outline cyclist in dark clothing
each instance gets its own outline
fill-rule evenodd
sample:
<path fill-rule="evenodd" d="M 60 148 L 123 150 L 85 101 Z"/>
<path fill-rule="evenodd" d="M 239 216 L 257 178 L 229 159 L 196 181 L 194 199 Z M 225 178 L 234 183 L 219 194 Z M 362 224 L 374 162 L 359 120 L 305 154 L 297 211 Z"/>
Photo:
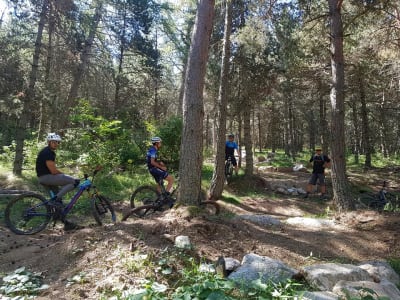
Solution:
<path fill-rule="evenodd" d="M 331 161 L 329 157 L 326 155 L 322 154 L 322 150 L 321 147 L 316 147 L 316 151 L 315 155 L 312 156 L 309 161 L 314 163 L 313 164 L 313 171 L 311 176 L 307 185 L 306 194 L 304 197 L 306 199 L 311 192 L 314 185 L 315 186 L 318 180 L 321 188 L 321 197 L 323 200 L 326 196 L 325 174 L 324 174 L 326 166 L 327 167 L 329 167 Z"/>
<path fill-rule="evenodd" d="M 62 197 L 68 192 L 74 189 L 79 183 L 79 179 L 76 179 L 61 172 L 56 166 L 55 159 L 56 161 L 56 151 L 61 141 L 61 137 L 57 134 L 53 133 L 49 133 L 47 137 L 47 141 L 48 145 L 40 151 L 37 157 L 36 162 L 36 171 L 39 183 L 48 186 L 60 186 L 62 187 L 54 197 L 51 201 L 52 201 L 61 209 L 63 208 Z M 78 229 L 78 225 L 68 221 L 64 220 L 65 230 Z"/>
<path fill-rule="evenodd" d="M 236 176 L 238 173 L 238 165 L 235 156 L 235 149 L 237 154 L 238 154 L 238 145 L 234 140 L 234 136 L 233 134 L 229 134 L 228 136 L 228 140 L 226 141 L 225 148 L 225 159 L 226 161 L 229 157 L 230 158 L 233 166 L 234 166 Z"/>
<path fill-rule="evenodd" d="M 158 160 L 158 150 L 160 149 L 162 141 L 160 137 L 153 137 L 151 140 L 152 144 L 147 153 L 146 158 L 148 169 L 151 174 L 154 178 L 158 185 L 161 178 L 167 181 L 166 191 L 170 193 L 173 185 L 174 179 L 167 171 L 167 168 L 164 163 Z"/>

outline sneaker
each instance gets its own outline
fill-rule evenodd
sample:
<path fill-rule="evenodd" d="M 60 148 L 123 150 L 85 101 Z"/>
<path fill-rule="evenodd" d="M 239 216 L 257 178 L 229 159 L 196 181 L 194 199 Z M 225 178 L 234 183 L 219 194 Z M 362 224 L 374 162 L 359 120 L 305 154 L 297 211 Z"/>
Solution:
<path fill-rule="evenodd" d="M 327 198 L 326 194 L 321 194 L 320 199 L 323 200 L 327 199 Z"/>
<path fill-rule="evenodd" d="M 64 229 L 65 231 L 78 230 L 84 228 L 84 227 L 69 221 L 65 220 L 64 223 Z"/>

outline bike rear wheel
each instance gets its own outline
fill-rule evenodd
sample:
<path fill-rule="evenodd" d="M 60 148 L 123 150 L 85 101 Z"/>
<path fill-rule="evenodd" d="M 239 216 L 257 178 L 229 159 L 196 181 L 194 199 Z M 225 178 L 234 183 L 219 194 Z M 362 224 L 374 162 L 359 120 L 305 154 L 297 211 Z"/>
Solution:
<path fill-rule="evenodd" d="M 109 199 L 108 200 L 105 196 L 99 195 L 95 195 L 91 200 L 91 206 L 93 215 L 97 223 L 101 226 L 101 225 L 114 224 L 116 221 L 116 216 L 115 211 Z"/>
<path fill-rule="evenodd" d="M 158 208 L 159 207 L 151 204 L 148 205 L 144 205 L 133 208 L 123 215 L 122 220 L 122 221 L 126 221 L 130 216 L 142 218 L 146 217 L 155 212 Z"/>
<path fill-rule="evenodd" d="M 384 205 L 384 203 L 379 200 L 376 196 L 368 195 L 361 195 L 363 196 L 359 197 L 359 203 L 364 207 L 362 208 L 375 209 L 379 209 L 377 210 L 383 209 Z"/>
<path fill-rule="evenodd" d="M 387 203 L 385 206 L 385 210 L 392 211 L 396 211 L 400 210 L 400 201 L 399 196 L 398 196 L 395 194 L 389 192 L 385 194 L 385 198 Z"/>
<path fill-rule="evenodd" d="M 199 205 L 202 209 L 204 209 L 208 216 L 209 215 L 218 215 L 220 212 L 220 206 L 217 202 L 209 200 L 204 200 L 206 201 L 201 201 Z"/>
<path fill-rule="evenodd" d="M 6 207 L 5 212 L 5 223 L 12 232 L 22 235 L 29 235 L 37 233 L 46 228 L 52 217 L 51 207 L 47 204 L 46 200 L 42 195 L 31 193 L 23 194 L 11 200 Z"/>
<path fill-rule="evenodd" d="M 131 208 L 135 208 L 136 207 L 145 205 L 154 204 L 157 200 L 159 198 L 160 194 L 157 190 L 157 189 L 151 186 L 139 186 L 133 193 L 130 198 L 130 202 Z"/>

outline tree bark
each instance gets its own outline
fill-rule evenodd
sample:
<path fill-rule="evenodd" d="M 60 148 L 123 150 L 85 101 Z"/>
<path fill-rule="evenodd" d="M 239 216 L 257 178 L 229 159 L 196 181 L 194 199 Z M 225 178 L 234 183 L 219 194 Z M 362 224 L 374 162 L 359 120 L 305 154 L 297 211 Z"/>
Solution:
<path fill-rule="evenodd" d="M 93 45 L 94 40 L 96 33 L 102 14 L 103 0 L 97 0 L 97 4 L 95 12 L 90 29 L 88 37 L 85 42 L 83 50 L 81 54 L 81 59 L 79 65 L 78 65 L 73 77 L 73 81 L 71 85 L 68 97 L 66 102 L 65 109 L 65 114 L 63 115 L 63 119 L 62 126 L 64 127 L 68 124 L 69 111 L 74 105 L 77 99 L 80 86 L 86 70 L 89 64 L 90 60 L 90 56 Z"/>
<path fill-rule="evenodd" d="M 348 180 L 346 175 L 345 152 L 345 141 L 344 118 L 345 114 L 344 95 L 344 66 L 343 43 L 343 29 L 341 15 L 341 7 L 342 1 L 338 0 L 328 0 L 330 20 L 331 40 L 331 52 L 332 84 L 330 98 L 332 108 L 331 135 L 332 139 L 331 143 L 332 155 L 332 181 L 334 200 L 339 212 L 347 210 L 354 209 L 354 202 L 350 195 Z"/>
<path fill-rule="evenodd" d="M 25 137 L 26 126 L 31 104 L 34 99 L 35 91 L 35 86 L 36 84 L 39 66 L 39 61 L 42 44 L 43 31 L 46 21 L 48 10 L 49 5 L 47 0 L 45 0 L 42 6 L 36 39 L 35 44 L 35 48 L 32 61 L 32 65 L 29 80 L 28 86 L 25 94 L 20 96 L 23 104 L 23 109 L 18 124 L 16 128 L 15 139 L 16 143 L 15 156 L 13 166 L 13 173 L 17 175 L 22 175 L 23 157 L 23 153 Z"/>
<path fill-rule="evenodd" d="M 230 48 L 231 18 L 232 20 L 232 6 L 230 0 L 226 0 L 225 7 L 225 23 L 224 38 L 221 70 L 218 99 L 217 118 L 217 148 L 214 167 L 213 175 L 209 192 L 209 199 L 217 200 L 221 197 L 224 185 L 224 175 L 226 131 L 227 99 L 227 92 L 229 85 L 229 70 Z"/>
<path fill-rule="evenodd" d="M 243 126 L 244 136 L 243 140 L 245 148 L 246 155 L 245 159 L 246 163 L 245 168 L 245 175 L 248 177 L 252 176 L 253 174 L 254 169 L 253 164 L 253 150 L 251 134 L 251 123 L 250 125 L 251 110 L 250 108 L 246 108 L 243 112 Z"/>
<path fill-rule="evenodd" d="M 198 6 L 188 62 L 187 74 L 185 80 L 185 84 L 183 102 L 183 130 L 182 134 L 180 166 L 179 165 L 180 180 L 179 199 L 182 203 L 191 205 L 197 204 L 201 197 L 201 176 L 203 157 L 203 119 L 204 115 L 203 94 L 210 39 L 212 30 L 214 11 L 214 0 L 200 0 Z"/>
<path fill-rule="evenodd" d="M 369 125 L 368 116 L 368 112 L 366 102 L 366 97 L 365 88 L 362 76 L 362 72 L 358 68 L 357 72 L 358 86 L 359 94 L 361 105 L 361 110 L 362 132 L 362 143 L 365 156 L 365 160 L 364 167 L 368 168 L 372 168 L 372 153 L 371 140 L 370 136 L 371 136 Z"/>

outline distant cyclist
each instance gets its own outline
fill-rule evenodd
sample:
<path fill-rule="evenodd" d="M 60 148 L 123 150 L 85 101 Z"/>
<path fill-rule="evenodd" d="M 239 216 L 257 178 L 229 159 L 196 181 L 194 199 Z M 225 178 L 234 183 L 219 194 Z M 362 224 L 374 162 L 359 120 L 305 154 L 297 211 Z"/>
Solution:
<path fill-rule="evenodd" d="M 61 188 L 52 200 L 61 208 L 63 207 L 62 201 L 62 197 L 67 193 L 75 188 L 79 184 L 79 180 L 65 174 L 59 170 L 56 166 L 56 151 L 61 141 L 61 137 L 55 133 L 49 133 L 46 140 L 48 145 L 40 151 L 37 157 L 36 162 L 36 171 L 39 183 L 44 185 L 61 187 Z M 72 229 L 78 227 L 72 223 L 65 220 L 61 220 L 65 223 L 65 229 Z"/>
<path fill-rule="evenodd" d="M 163 162 L 158 159 L 158 151 L 161 147 L 162 141 L 160 137 L 153 137 L 151 140 L 152 146 L 148 149 L 146 158 L 147 162 L 148 169 L 150 173 L 154 178 L 158 185 L 159 181 L 160 183 L 160 179 L 166 180 L 167 184 L 166 191 L 171 192 L 174 181 L 174 179 L 167 171 L 167 167 Z"/>
<path fill-rule="evenodd" d="M 228 140 L 226 141 L 225 148 L 225 159 L 226 161 L 229 157 L 230 158 L 233 166 L 234 166 L 236 176 L 238 173 L 238 165 L 235 156 L 235 151 L 238 156 L 238 149 L 239 149 L 238 145 L 234 140 L 234 136 L 233 134 L 229 134 L 228 136 Z"/>
<path fill-rule="evenodd" d="M 313 162 L 313 169 L 312 174 L 307 185 L 305 198 L 307 198 L 310 193 L 311 193 L 312 189 L 312 187 L 316 185 L 316 184 L 318 180 L 321 188 L 321 199 L 325 199 L 326 195 L 325 172 L 325 168 L 329 166 L 331 161 L 329 157 L 326 155 L 322 153 L 322 148 L 318 146 L 315 150 L 317 152 L 310 158 L 309 162 Z"/>

